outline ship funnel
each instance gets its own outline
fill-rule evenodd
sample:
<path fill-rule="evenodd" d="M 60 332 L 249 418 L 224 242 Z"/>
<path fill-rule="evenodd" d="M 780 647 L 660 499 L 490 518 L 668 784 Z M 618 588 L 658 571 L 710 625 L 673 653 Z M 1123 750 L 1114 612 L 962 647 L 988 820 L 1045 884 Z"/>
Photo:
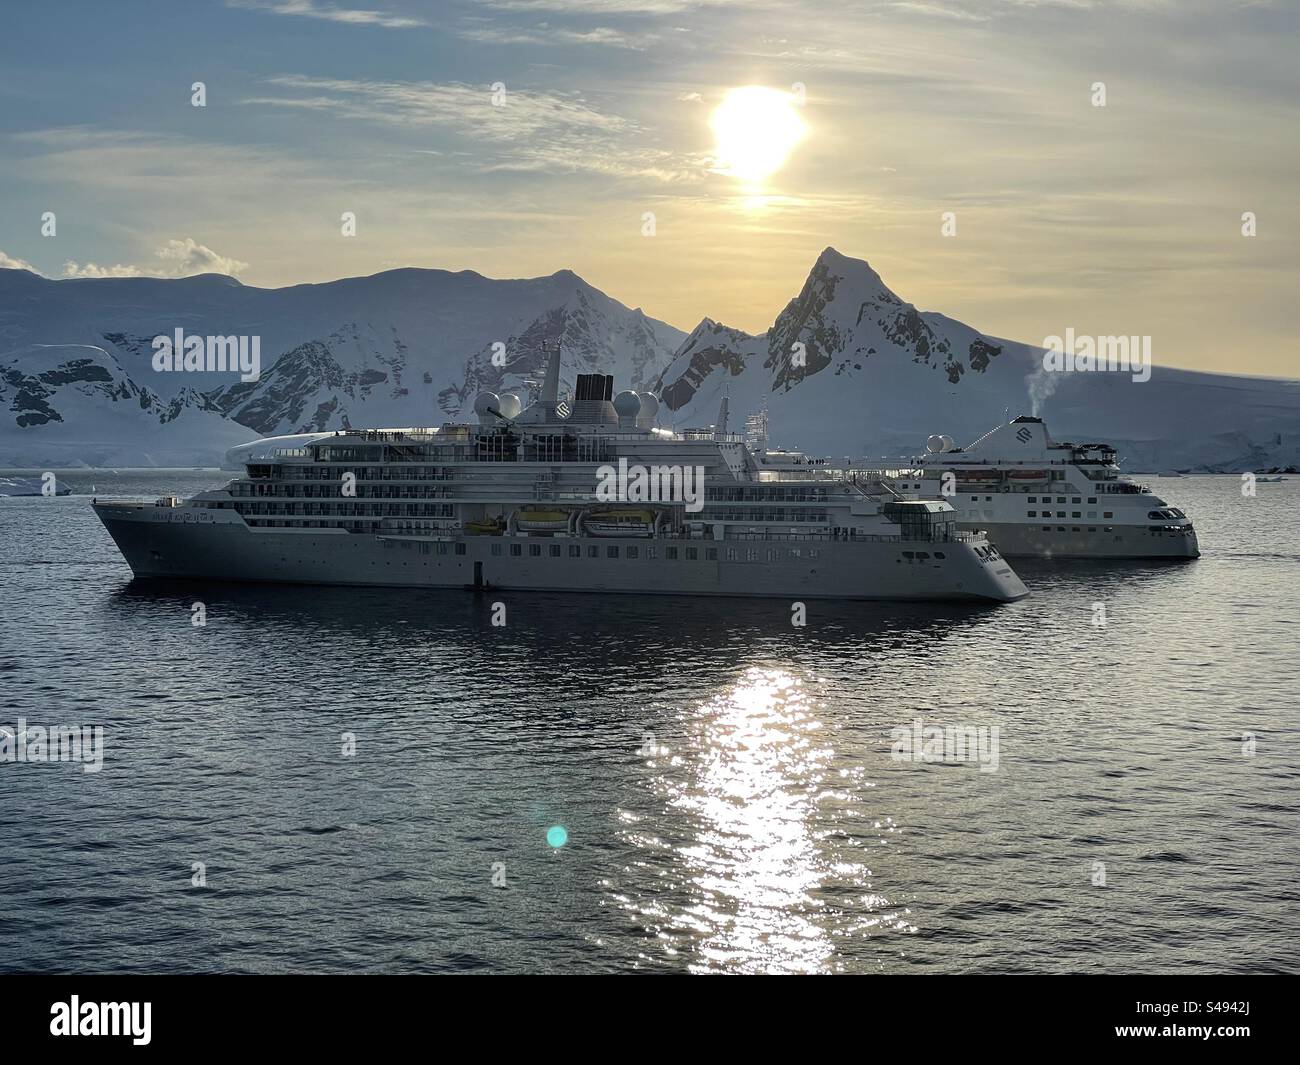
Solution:
<path fill-rule="evenodd" d="M 579 374 L 576 379 L 573 408 L 570 420 L 575 423 L 617 425 L 618 421 L 618 414 L 612 402 L 613 394 L 613 377 L 609 375 L 595 374 Z"/>

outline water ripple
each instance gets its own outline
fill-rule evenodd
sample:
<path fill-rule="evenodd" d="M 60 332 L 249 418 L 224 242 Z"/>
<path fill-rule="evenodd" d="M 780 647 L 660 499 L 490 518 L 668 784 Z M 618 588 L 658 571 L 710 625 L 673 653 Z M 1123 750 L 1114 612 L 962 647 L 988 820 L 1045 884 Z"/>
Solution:
<path fill-rule="evenodd" d="M 1300 960 L 1294 830 L 1300 799 L 1299 673 L 1289 632 L 1300 615 L 1293 528 L 1298 485 L 1273 483 L 1245 502 L 1234 478 L 1183 478 L 1169 491 L 1196 519 L 1206 557 L 1188 566 L 1023 564 L 1032 597 L 1001 608 L 810 603 L 807 628 L 792 628 L 787 603 L 507 595 L 508 627 L 492 626 L 489 600 L 458 592 L 134 584 L 83 498 L 0 500 L 0 726 L 103 725 L 104 768 L 88 774 L 77 763 L 0 764 L 8 827 L 0 840 L 0 968 L 23 971 L 283 971 L 1159 972 L 1294 971 Z M 895 748 L 915 725 L 998 728 L 997 763 L 904 759 Z M 223 479 L 200 473 L 92 474 L 98 491 L 155 496 Z M 193 601 L 206 603 L 208 625 L 190 625 Z M 1094 627 L 1094 603 L 1106 603 L 1107 625 Z"/>

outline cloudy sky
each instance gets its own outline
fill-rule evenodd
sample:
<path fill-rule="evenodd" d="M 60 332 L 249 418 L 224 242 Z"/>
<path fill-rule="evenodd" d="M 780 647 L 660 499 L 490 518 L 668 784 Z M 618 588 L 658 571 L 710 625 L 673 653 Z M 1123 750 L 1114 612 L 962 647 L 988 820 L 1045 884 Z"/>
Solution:
<path fill-rule="evenodd" d="M 1213 0 L 477 0 L 209 0 L 101 3 L 53 1 L 8 9 L 0 46 L 0 265 L 27 265 L 48 276 L 225 271 L 252 285 L 277 286 L 417 265 L 519 278 L 571 268 L 614 297 L 687 330 L 705 315 L 756 332 L 769 326 L 825 245 L 867 260 L 902 298 L 999 336 L 1035 342 L 1062 333 L 1151 335 L 1157 363 L 1300 377 L 1300 182 L 1300 83 L 1296 2 Z M 192 83 L 206 84 L 206 107 L 192 107 Z M 56 236 L 41 236 L 41 215 L 55 212 Z M 341 234 L 342 213 L 356 214 L 356 236 Z M 1243 212 L 1254 212 L 1257 236 L 1242 236 Z M 728 97 L 746 85 L 775 92 Z"/>

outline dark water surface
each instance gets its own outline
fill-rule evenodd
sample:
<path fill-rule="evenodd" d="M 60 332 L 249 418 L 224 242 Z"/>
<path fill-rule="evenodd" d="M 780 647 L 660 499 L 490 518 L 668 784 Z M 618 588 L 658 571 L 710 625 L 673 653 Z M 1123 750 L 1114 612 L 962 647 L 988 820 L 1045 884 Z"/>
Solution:
<path fill-rule="evenodd" d="M 1193 477 L 1152 482 L 1195 519 L 1205 557 L 1191 564 L 1018 564 L 1032 597 L 996 608 L 808 603 L 808 627 L 794 628 L 783 602 L 208 585 L 136 585 L 84 497 L 0 499 L 0 725 L 101 724 L 106 736 L 102 771 L 71 764 L 0 764 L 0 969 L 69 971 L 369 971 L 1250 972 L 1300 969 L 1300 679 L 1296 650 L 1300 626 L 1300 477 L 1242 498 L 1235 477 Z M 1000 727 L 998 768 L 892 761 L 890 729 L 924 723 Z M 93 472 L 67 475 L 76 492 L 150 497 L 222 483 L 228 474 Z M 495 599 L 507 603 L 507 625 L 490 624 Z M 205 604 L 207 626 L 191 624 L 193 602 Z M 192 886 L 196 861 L 206 865 L 206 887 Z M 559 849 L 546 840 L 557 825 L 568 835 Z M 343 756 L 344 733 L 355 734 L 356 755 Z"/>

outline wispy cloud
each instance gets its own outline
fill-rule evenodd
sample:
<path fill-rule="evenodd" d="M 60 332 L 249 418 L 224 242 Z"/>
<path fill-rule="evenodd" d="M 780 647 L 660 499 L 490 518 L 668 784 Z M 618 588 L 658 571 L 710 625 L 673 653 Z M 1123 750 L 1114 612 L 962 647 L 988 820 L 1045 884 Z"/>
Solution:
<path fill-rule="evenodd" d="M 506 89 L 495 105 L 492 86 L 455 83 L 377 81 L 316 78 L 300 75 L 278 75 L 267 80 L 275 87 L 315 94 L 310 96 L 265 96 L 246 99 L 244 103 L 328 110 L 343 116 L 400 125 L 417 124 L 443 125 L 487 139 L 510 140 L 523 135 L 565 129 L 617 133 L 632 129 L 632 123 L 616 115 L 599 112 L 574 95 Z"/>
<path fill-rule="evenodd" d="M 466 138 L 488 143 L 498 154 L 479 160 L 481 171 L 522 170 L 587 171 L 668 181 L 684 180 L 704 171 L 702 160 L 654 146 L 648 131 L 629 118 L 596 109 L 578 95 L 510 89 L 495 93 L 491 87 L 454 83 L 365 81 L 315 78 L 299 75 L 279 75 L 268 80 L 271 85 L 297 94 L 245 98 L 244 104 L 315 110 L 346 118 L 397 126 L 437 126 Z"/>
<path fill-rule="evenodd" d="M 19 217 L 59 210 L 59 239 L 10 238 L 0 264 L 25 266 L 26 253 L 54 277 L 69 256 L 77 273 L 218 270 L 231 250 L 254 263 L 240 278 L 259 284 L 318 280 L 404 262 L 522 276 L 570 266 L 662 318 L 690 324 L 704 314 L 763 329 L 827 242 L 868 255 L 907 296 L 1006 336 L 1040 336 L 1103 305 L 1177 334 L 1191 360 L 1220 362 L 1223 335 L 1251 353 L 1251 367 L 1280 373 L 1296 332 L 1294 239 L 1300 227 L 1294 49 L 1296 0 L 852 0 L 442 0 L 223 0 L 185 16 L 194 76 L 223 67 L 208 111 L 184 106 L 188 74 L 161 93 L 158 70 L 132 62 L 130 50 L 99 48 L 95 69 L 75 63 L 76 48 L 11 57 L 13 102 L 0 121 L 0 186 Z M 753 83 L 785 89 L 805 85 L 808 136 L 761 190 L 709 171 L 710 111 L 730 88 Z M 89 5 L 62 33 L 85 51 L 118 29 L 108 5 Z M 138 25 L 138 51 L 165 54 L 174 25 Z M 19 133 L 45 114 L 77 114 L 80 128 Z M 195 233 L 193 251 L 156 258 L 156 246 Z M 958 213 L 960 238 L 942 238 L 938 217 Z M 1258 238 L 1240 234 L 1243 211 L 1258 213 Z M 1106 81 L 1110 106 L 1093 106 L 1090 86 Z M 344 211 L 360 220 L 356 237 L 340 232 Z M 653 240 L 641 234 L 645 210 L 659 220 Z M 504 107 L 492 107 L 491 85 L 506 82 Z M 114 128 L 129 113 L 136 130 Z"/>
<path fill-rule="evenodd" d="M 225 0 L 227 7 L 255 10 L 277 15 L 303 17 L 348 24 L 374 26 L 391 29 L 403 29 L 429 25 L 425 20 L 373 10 L 344 8 L 329 4 L 319 4 L 312 0 Z"/>
<path fill-rule="evenodd" d="M 628 32 L 610 27 L 597 27 L 587 30 L 579 30 L 550 26 L 544 22 L 532 27 L 509 27 L 484 25 L 457 31 L 457 35 L 463 39 L 480 43 L 539 46 L 580 45 L 596 45 L 641 51 L 660 39 L 654 34 Z"/>
<path fill-rule="evenodd" d="M 9 137 L 19 151 L 0 152 L 0 173 L 7 171 L 50 187 L 75 186 L 93 188 L 101 201 L 110 194 L 140 204 L 140 189 L 166 187 L 179 201 L 188 196 L 203 196 L 209 207 L 227 203 L 234 209 L 252 197 L 264 197 L 291 183 L 298 188 L 338 188 L 338 176 L 321 172 L 313 160 L 298 158 L 279 148 L 203 141 L 189 137 L 136 130 L 102 129 L 79 126 L 26 131 Z"/>
<path fill-rule="evenodd" d="M 655 15 L 674 14 L 697 8 L 735 6 L 753 2 L 751 0 L 485 0 L 486 6 L 510 10 L 525 10 L 548 11 L 570 14 L 651 14 Z"/>
<path fill-rule="evenodd" d="M 890 5 L 893 9 L 903 13 L 942 18 L 958 21 L 985 22 L 993 17 L 988 8 L 978 9 L 966 4 L 956 4 L 936 2 L 926 2 L 926 0 L 901 0 Z"/>

